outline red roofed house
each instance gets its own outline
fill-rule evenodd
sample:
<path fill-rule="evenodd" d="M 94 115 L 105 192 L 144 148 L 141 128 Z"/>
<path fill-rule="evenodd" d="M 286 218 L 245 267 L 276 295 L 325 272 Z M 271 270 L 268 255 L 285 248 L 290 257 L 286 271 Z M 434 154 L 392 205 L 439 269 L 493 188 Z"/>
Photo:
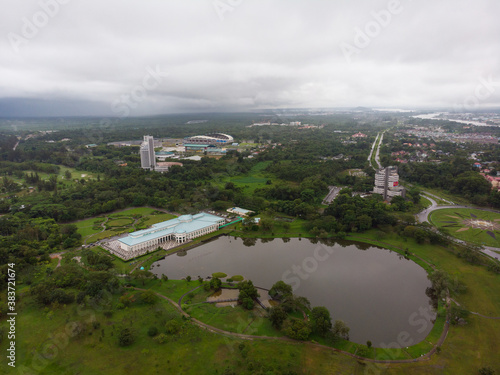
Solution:
<path fill-rule="evenodd" d="M 366 138 L 367 136 L 367 135 L 360 132 L 357 133 L 351 136 L 353 138 Z"/>

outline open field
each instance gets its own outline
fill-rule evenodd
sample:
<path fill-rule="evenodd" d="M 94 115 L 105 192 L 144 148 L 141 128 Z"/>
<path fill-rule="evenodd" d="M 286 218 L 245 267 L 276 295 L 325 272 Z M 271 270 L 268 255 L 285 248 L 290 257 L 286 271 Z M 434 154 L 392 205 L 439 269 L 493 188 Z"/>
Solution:
<path fill-rule="evenodd" d="M 106 219 L 104 217 L 100 217 L 98 218 L 94 218 L 83 220 L 76 222 L 72 223 L 76 225 L 78 229 L 78 233 L 82 235 L 82 239 L 92 234 L 100 232 L 103 228 L 99 225 Z"/>
<path fill-rule="evenodd" d="M 492 212 L 473 209 L 456 209 L 452 208 L 448 209 L 437 210 L 432 212 L 429 219 L 431 223 L 448 234 L 461 240 L 476 244 L 496 247 L 500 247 L 500 214 Z"/>
<path fill-rule="evenodd" d="M 254 366 L 268 366 L 266 371 L 292 369 L 298 374 L 366 373 L 407 374 L 472 374 L 485 365 L 500 370 L 498 333 L 500 329 L 500 320 L 492 320 L 472 315 L 468 319 L 470 323 L 462 327 L 451 327 L 440 354 L 436 354 L 428 361 L 403 364 L 376 364 L 364 363 L 342 354 L 308 344 L 257 340 L 251 341 L 236 339 L 210 333 L 185 322 L 179 336 L 168 336 L 165 344 L 157 344 L 146 334 L 150 326 L 155 325 L 162 329 L 162 317 L 168 316 L 182 323 L 179 313 L 163 300 L 153 306 L 136 303 L 124 310 L 115 310 L 109 318 L 103 314 L 103 310 L 82 309 L 86 314 L 78 314 L 74 304 L 53 309 L 42 310 L 25 297 L 19 303 L 18 327 L 23 327 L 18 336 L 18 365 L 29 367 L 36 354 L 49 349 L 52 335 L 64 334 L 68 321 L 85 321 L 93 312 L 100 325 L 96 330 L 88 323 L 85 334 L 57 341 L 54 355 L 43 361 L 37 370 L 42 374 L 60 374 L 69 373 L 92 374 L 98 373 L 121 374 L 126 367 L 127 372 L 157 373 L 214 374 L 228 367 L 241 374 L 254 374 L 256 369 L 248 370 L 248 363 L 252 362 Z M 406 240 L 391 233 L 381 235 L 378 230 L 357 234 L 353 238 L 408 250 L 464 282 L 469 289 L 467 293 L 452 297 L 470 310 L 489 316 L 500 316 L 500 276 L 487 271 L 484 267 L 470 265 L 441 246 L 416 244 L 411 238 Z M 428 350 L 439 336 L 438 328 L 443 322 L 441 317 L 425 341 L 407 349 L 399 350 L 368 349 L 363 345 L 341 341 L 334 346 L 352 353 L 366 353 L 379 359 L 407 359 L 418 356 Z M 150 288 L 177 301 L 179 297 L 200 285 L 198 281 L 172 280 L 165 282 L 152 280 L 145 283 L 135 282 L 138 287 Z M 118 347 L 116 337 L 119 329 L 124 326 L 132 327 L 137 337 L 136 342 L 128 348 Z M 199 309 L 214 325 L 227 323 L 227 314 L 212 314 L 208 311 Z M 248 352 L 243 359 L 238 346 L 241 342 L 248 346 Z M 0 349 L 6 350 L 5 341 L 0 344 Z M 199 303 L 196 295 L 192 303 Z M 260 330 L 267 331 L 262 325 Z"/>
<path fill-rule="evenodd" d="M 84 309 L 81 314 L 76 314 L 76 306 L 68 306 L 43 312 L 27 298 L 20 307 L 23 312 L 18 318 L 18 327 L 24 327 L 18 331 L 17 367 L 28 373 L 51 374 L 124 374 L 222 374 L 227 367 L 239 374 L 253 374 L 262 369 L 267 373 L 279 373 L 292 370 L 300 374 L 329 374 L 333 371 L 344 373 L 354 368 L 362 371 L 363 366 L 358 364 L 354 359 L 296 343 L 240 340 L 210 333 L 180 319 L 180 314 L 166 301 L 160 300 L 154 306 L 136 303 L 123 310 L 115 310 L 111 316 L 104 316 L 102 309 Z M 156 343 L 147 333 L 149 327 L 156 326 L 160 332 L 165 332 L 164 323 L 172 319 L 178 321 L 181 327 L 180 334 L 167 334 L 163 344 Z M 124 327 L 131 328 L 137 340 L 130 346 L 121 348 L 118 344 L 117 335 Z M 75 336 L 70 329 L 75 324 L 83 326 L 85 331 Z M 242 355 L 238 344 L 244 344 L 246 355 Z M 6 351 L 7 339 L 0 344 L 1 350 Z M 116 296 L 111 303 L 116 306 Z"/>
<path fill-rule="evenodd" d="M 73 223 L 77 226 L 78 230 L 82 237 L 87 239 L 87 243 L 95 242 L 101 239 L 114 236 L 119 234 L 147 228 L 153 224 L 175 218 L 174 215 L 156 210 L 148 207 L 137 207 L 110 214 L 83 220 Z M 101 223 L 105 225 L 105 227 L 101 226 Z"/>
<path fill-rule="evenodd" d="M 257 163 L 249 172 L 247 176 L 237 176 L 233 177 L 229 176 L 223 176 L 220 185 L 222 186 L 228 182 L 232 182 L 238 187 L 244 189 L 245 193 L 253 193 L 257 188 L 261 188 L 265 186 L 267 181 L 270 177 L 264 170 L 271 163 L 267 161 Z"/>

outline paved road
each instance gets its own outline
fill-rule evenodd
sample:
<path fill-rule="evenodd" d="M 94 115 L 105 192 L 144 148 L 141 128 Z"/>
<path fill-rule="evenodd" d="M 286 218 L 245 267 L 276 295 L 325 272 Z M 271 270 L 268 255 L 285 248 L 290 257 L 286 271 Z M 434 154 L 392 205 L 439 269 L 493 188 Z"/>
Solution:
<path fill-rule="evenodd" d="M 453 202 L 437 196 L 428 192 L 424 192 L 424 196 L 425 195 L 428 197 L 426 198 L 433 197 L 435 199 L 437 199 L 445 202 L 449 204 L 450 205 L 455 205 L 455 203 Z"/>
<path fill-rule="evenodd" d="M 333 186 L 329 186 L 330 191 L 323 201 L 322 204 L 330 204 L 337 196 L 342 188 L 342 187 Z"/>
<path fill-rule="evenodd" d="M 433 211 L 441 209 L 446 209 L 453 208 L 457 209 L 460 208 L 477 209 L 485 211 L 498 212 L 494 210 L 484 208 L 479 208 L 467 206 L 453 204 L 453 202 L 445 201 L 452 204 L 439 206 L 436 201 L 429 196 L 442 200 L 444 199 L 437 197 L 427 192 L 421 192 L 431 202 L 431 206 L 425 209 L 416 215 L 417 221 L 421 223 L 425 222 L 429 222 L 429 216 Z M 481 248 L 481 252 L 486 255 L 495 259 L 500 259 L 500 254 L 496 253 L 495 250 L 500 252 L 500 248 L 490 247 L 484 246 Z M 468 243 L 459 239 L 453 237 L 449 237 L 455 242 L 463 245 L 467 245 Z"/>
<path fill-rule="evenodd" d="M 378 133 L 374 142 L 372 145 L 370 153 L 367 160 L 368 160 L 371 167 L 375 170 L 375 167 L 372 165 L 371 160 L 372 154 L 373 156 L 374 149 L 377 144 L 377 143 L 380 133 Z"/>
<path fill-rule="evenodd" d="M 380 148 L 382 144 L 385 131 L 381 133 L 380 140 L 378 144 L 378 145 L 375 156 L 375 161 L 377 164 L 378 169 L 381 169 L 382 167 L 381 163 L 380 162 L 380 158 L 379 154 L 380 152 Z"/>

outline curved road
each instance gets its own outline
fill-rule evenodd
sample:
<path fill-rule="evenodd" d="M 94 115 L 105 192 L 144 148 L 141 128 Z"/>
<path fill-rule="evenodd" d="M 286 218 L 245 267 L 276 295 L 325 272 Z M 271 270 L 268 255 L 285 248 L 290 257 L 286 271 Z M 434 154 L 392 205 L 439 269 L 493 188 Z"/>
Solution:
<path fill-rule="evenodd" d="M 453 208 L 460 209 L 458 208 L 475 209 L 493 212 L 499 212 L 497 211 L 485 208 L 479 208 L 460 205 L 456 205 L 449 201 L 445 201 L 452 204 L 450 205 L 446 205 L 438 206 L 437 202 L 429 196 L 443 200 L 443 199 L 431 194 L 426 192 L 422 192 L 422 195 L 425 195 L 425 198 L 431 201 L 431 206 L 425 209 L 416 215 L 417 220 L 421 223 L 426 222 L 430 223 L 429 220 L 429 216 L 432 212 L 436 210 Z M 486 255 L 490 257 L 498 260 L 500 256 L 496 251 L 500 251 L 500 248 L 491 247 L 485 246 L 481 246 L 481 252 Z M 454 241 L 460 244 L 464 245 L 468 244 L 467 242 L 453 237 L 449 237 Z"/>

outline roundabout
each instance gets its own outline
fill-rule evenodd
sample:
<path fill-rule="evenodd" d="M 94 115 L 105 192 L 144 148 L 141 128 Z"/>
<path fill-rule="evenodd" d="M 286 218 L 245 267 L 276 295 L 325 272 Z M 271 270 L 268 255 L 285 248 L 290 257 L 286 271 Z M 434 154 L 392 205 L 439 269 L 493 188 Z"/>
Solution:
<path fill-rule="evenodd" d="M 429 216 L 429 221 L 439 229 L 460 240 L 479 245 L 483 245 L 495 247 L 500 247 L 500 213 L 469 208 L 444 208 L 434 210 Z"/>

